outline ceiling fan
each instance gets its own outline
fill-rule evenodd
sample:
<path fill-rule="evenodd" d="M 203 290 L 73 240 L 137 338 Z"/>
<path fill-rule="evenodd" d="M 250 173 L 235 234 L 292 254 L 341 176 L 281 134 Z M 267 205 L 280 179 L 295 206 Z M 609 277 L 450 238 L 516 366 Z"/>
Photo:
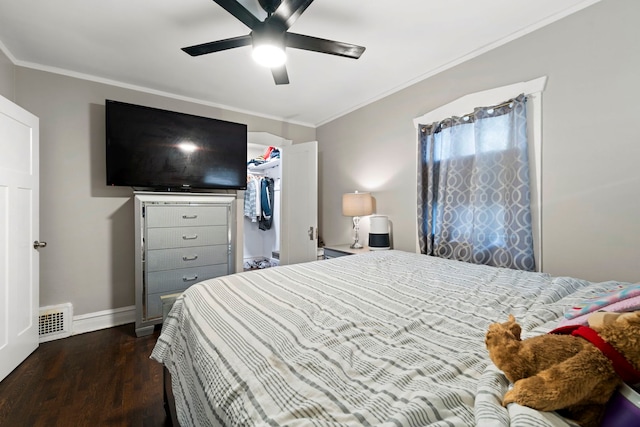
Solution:
<path fill-rule="evenodd" d="M 288 30 L 314 0 L 257 0 L 267 14 L 266 20 L 261 21 L 236 0 L 213 0 L 252 30 L 248 35 L 230 38 L 182 48 L 187 53 L 192 56 L 197 56 L 253 44 L 253 55 L 255 60 L 271 69 L 276 85 L 289 84 L 289 79 L 284 62 L 286 58 L 284 51 L 285 47 L 295 48 L 356 59 L 360 58 L 366 47 L 288 32 Z"/>

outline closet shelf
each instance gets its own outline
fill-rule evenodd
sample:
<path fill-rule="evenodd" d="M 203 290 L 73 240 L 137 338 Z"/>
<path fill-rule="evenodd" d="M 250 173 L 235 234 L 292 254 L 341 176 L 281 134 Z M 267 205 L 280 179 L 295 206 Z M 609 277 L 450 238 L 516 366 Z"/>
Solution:
<path fill-rule="evenodd" d="M 280 165 L 280 158 L 274 158 L 274 159 L 259 165 L 249 165 L 247 169 L 250 171 L 262 171 L 276 167 Z"/>

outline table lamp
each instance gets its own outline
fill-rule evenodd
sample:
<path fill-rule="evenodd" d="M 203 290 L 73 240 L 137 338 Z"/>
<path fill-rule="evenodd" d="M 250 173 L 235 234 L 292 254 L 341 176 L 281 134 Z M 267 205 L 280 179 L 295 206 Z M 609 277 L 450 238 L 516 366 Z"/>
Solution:
<path fill-rule="evenodd" d="M 363 193 L 356 191 L 353 193 L 347 193 L 343 195 L 342 202 L 342 212 L 344 216 L 349 216 L 353 217 L 353 226 L 355 235 L 354 238 L 354 243 L 349 247 L 356 249 L 363 248 L 363 245 L 359 241 L 359 224 L 361 216 L 369 215 L 373 213 L 373 204 L 371 194 L 367 192 Z"/>

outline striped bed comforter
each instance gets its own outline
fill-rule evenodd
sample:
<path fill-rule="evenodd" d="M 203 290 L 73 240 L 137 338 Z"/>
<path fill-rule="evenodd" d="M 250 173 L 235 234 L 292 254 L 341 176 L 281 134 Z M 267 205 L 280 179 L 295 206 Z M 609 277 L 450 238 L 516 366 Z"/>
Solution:
<path fill-rule="evenodd" d="M 327 260 L 242 273 L 209 280 L 190 287 L 174 304 L 150 358 L 165 364 L 172 376 L 178 418 L 182 426 L 524 426 L 570 426 L 554 413 L 542 413 L 514 405 L 504 408 L 499 403 L 508 386 L 506 378 L 492 365 L 484 345 L 484 334 L 490 322 L 503 321 L 513 312 L 523 328 L 523 337 L 543 333 L 553 328 L 568 307 L 614 283 L 591 283 L 586 281 L 470 264 L 400 251 L 380 251 Z"/>

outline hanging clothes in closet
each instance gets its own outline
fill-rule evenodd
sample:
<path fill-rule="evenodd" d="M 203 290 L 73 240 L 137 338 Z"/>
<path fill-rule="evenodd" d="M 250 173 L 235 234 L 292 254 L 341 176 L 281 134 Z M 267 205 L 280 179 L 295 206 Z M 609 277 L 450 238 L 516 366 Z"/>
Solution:
<path fill-rule="evenodd" d="M 259 229 L 263 230 L 267 230 L 271 229 L 273 220 L 273 212 L 274 190 L 274 180 L 269 177 L 263 177 L 261 181 L 261 213 L 259 223 Z"/>
<path fill-rule="evenodd" d="M 270 176 L 255 175 L 250 170 L 251 167 L 263 165 L 280 158 L 280 152 L 277 147 L 269 146 L 263 155 L 258 156 L 248 161 L 247 166 L 249 173 L 247 177 L 247 187 L 244 198 L 244 216 L 248 217 L 253 222 L 258 222 L 260 230 L 267 230 L 271 229 L 273 218 L 274 180 Z"/>
<path fill-rule="evenodd" d="M 257 222 L 261 216 L 262 211 L 261 202 L 261 182 L 262 176 L 247 175 L 247 188 L 244 195 L 244 215 L 253 222 Z"/>
<path fill-rule="evenodd" d="M 258 222 L 259 230 L 270 230 L 273 222 L 274 183 L 274 179 L 269 177 L 261 176 L 248 175 L 247 180 L 247 188 L 244 197 L 244 215 L 253 222 Z"/>

